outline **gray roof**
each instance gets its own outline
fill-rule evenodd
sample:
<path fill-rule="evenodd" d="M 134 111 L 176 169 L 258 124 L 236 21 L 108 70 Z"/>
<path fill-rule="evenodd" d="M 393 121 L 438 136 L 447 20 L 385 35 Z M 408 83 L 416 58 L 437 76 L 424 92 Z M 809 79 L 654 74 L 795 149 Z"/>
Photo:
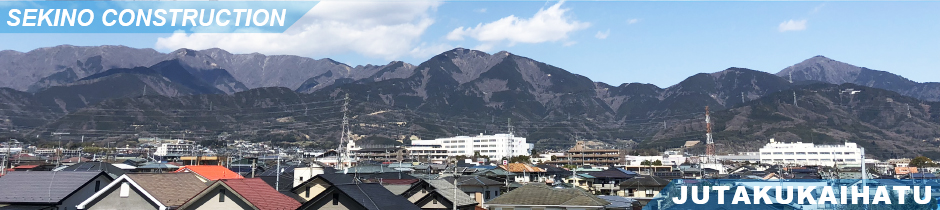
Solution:
<path fill-rule="evenodd" d="M 66 172 L 44 171 L 17 171 L 8 174 L 0 178 L 0 197 L 0 203 L 58 203 L 95 178 L 100 175 L 107 176 L 104 172 Z"/>
<path fill-rule="evenodd" d="M 641 175 L 630 179 L 629 179 L 620 183 L 620 186 L 627 187 L 662 187 L 666 186 L 671 182 L 656 176 L 646 175 Z"/>
<path fill-rule="evenodd" d="M 400 195 L 406 191 L 411 187 L 411 185 L 407 185 L 391 184 L 384 184 L 383 186 L 387 189 L 392 193 L 396 195 Z"/>
<path fill-rule="evenodd" d="M 364 183 L 362 184 L 342 184 L 334 185 L 335 188 L 352 198 L 367 209 L 370 210 L 420 210 L 418 207 L 403 197 L 393 194 L 381 185 L 376 183 Z"/>
<path fill-rule="evenodd" d="M 630 198 L 623 197 L 617 196 L 603 195 L 598 196 L 598 197 L 612 203 L 606 206 L 609 210 L 611 208 L 620 209 L 630 209 L 633 205 L 634 202 L 637 202 L 637 200 Z"/>
<path fill-rule="evenodd" d="M 345 170 L 338 170 L 334 173 L 345 173 L 349 174 L 356 173 L 380 173 L 395 172 L 399 172 L 399 171 L 385 166 L 371 165 L 367 165 L 365 166 L 362 165 L 358 166 L 352 167 Z"/>
<path fill-rule="evenodd" d="M 102 162 L 83 162 L 79 163 L 66 167 L 60 171 L 93 171 L 91 172 L 99 171 L 103 171 L 115 179 L 120 176 L 125 174 L 125 171 L 112 165 L 113 164 Z"/>
<path fill-rule="evenodd" d="M 433 179 L 431 180 L 423 180 L 432 186 L 436 192 L 442 195 L 446 199 L 452 201 L 455 197 L 453 192 L 455 187 L 452 182 L 446 180 L 440 179 Z M 461 190 L 457 190 L 458 192 L 456 196 L 457 202 L 457 206 L 462 206 L 474 204 L 478 203 L 471 197 L 465 193 L 464 194 Z"/>
<path fill-rule="evenodd" d="M 457 185 L 460 186 L 500 186 L 505 184 L 485 177 L 477 176 L 461 176 L 457 178 Z M 454 177 L 446 177 L 445 180 L 452 183 Z"/>
<path fill-rule="evenodd" d="M 606 206 L 611 203 L 607 201 L 578 188 L 553 188 L 544 184 L 536 183 L 528 184 L 504 194 L 485 203 L 492 205 L 518 205 L 522 206 L 531 205 L 546 205 L 585 206 Z"/>

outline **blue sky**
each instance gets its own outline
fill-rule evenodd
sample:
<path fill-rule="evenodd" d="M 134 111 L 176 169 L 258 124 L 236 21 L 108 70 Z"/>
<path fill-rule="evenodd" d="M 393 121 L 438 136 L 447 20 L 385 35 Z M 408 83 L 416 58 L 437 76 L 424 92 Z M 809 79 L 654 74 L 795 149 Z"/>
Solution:
<path fill-rule="evenodd" d="M 0 49 L 23 51 L 62 44 L 83 45 L 124 45 L 168 52 L 181 47 L 199 49 L 218 47 L 237 53 L 289 54 L 317 58 L 331 58 L 354 66 L 364 64 L 385 64 L 395 59 L 417 64 L 438 53 L 457 47 L 483 50 L 490 53 L 505 51 L 535 59 L 599 81 L 614 85 L 631 82 L 651 83 L 663 87 L 670 86 L 696 73 L 720 71 L 729 67 L 742 67 L 774 73 L 817 54 L 855 65 L 896 73 L 918 82 L 940 82 L 940 2 L 652 2 L 642 1 L 616 2 L 570 1 L 561 3 L 528 1 L 520 2 L 469 1 L 447 2 L 420 1 L 402 2 L 320 2 L 301 22 L 282 34 L 0 34 L 2 40 L 22 40 L 0 42 Z"/>

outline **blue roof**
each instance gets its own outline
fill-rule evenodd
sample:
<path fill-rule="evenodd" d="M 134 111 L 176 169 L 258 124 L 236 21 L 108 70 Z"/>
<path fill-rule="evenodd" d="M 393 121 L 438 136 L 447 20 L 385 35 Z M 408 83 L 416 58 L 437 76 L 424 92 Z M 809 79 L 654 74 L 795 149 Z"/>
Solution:
<path fill-rule="evenodd" d="M 619 168 L 616 168 L 619 170 L 624 173 L 628 175 L 638 175 L 638 173 L 631 171 Z"/>
<path fill-rule="evenodd" d="M 477 166 L 473 166 L 469 168 L 482 168 L 488 170 L 496 168 L 498 166 L 483 165 L 479 165 Z"/>

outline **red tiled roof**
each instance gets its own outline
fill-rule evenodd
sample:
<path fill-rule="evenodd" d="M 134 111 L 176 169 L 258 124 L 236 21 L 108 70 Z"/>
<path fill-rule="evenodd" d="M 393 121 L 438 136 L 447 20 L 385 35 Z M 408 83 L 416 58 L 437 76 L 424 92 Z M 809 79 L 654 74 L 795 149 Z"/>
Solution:
<path fill-rule="evenodd" d="M 197 174 L 211 181 L 223 179 L 240 179 L 245 178 L 240 175 L 222 166 L 214 165 L 189 165 L 182 167 L 174 172 L 192 172 Z"/>
<path fill-rule="evenodd" d="M 18 166 L 13 168 L 14 169 L 32 169 L 37 167 L 40 165 L 22 165 Z"/>
<path fill-rule="evenodd" d="M 259 178 L 252 178 L 248 179 L 223 179 L 222 182 L 228 186 L 234 191 L 243 197 L 260 210 L 288 210 L 297 209 L 301 204 L 297 201 L 277 191 L 265 182 Z"/>

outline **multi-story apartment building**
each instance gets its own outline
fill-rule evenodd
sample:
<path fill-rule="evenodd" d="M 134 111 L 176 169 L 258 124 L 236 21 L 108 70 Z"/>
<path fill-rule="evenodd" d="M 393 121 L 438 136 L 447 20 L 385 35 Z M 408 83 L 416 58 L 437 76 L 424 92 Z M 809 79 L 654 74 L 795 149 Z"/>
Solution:
<path fill-rule="evenodd" d="M 178 140 L 174 143 L 164 143 L 157 147 L 153 155 L 162 156 L 188 156 L 192 155 L 196 149 L 196 145 L 189 141 L 183 140 Z"/>
<path fill-rule="evenodd" d="M 761 163 L 781 164 L 788 165 L 801 165 L 832 166 L 838 164 L 862 164 L 861 150 L 856 143 L 847 142 L 841 145 L 816 145 L 812 143 L 802 143 L 804 142 L 788 143 L 776 142 L 772 139 L 772 141 L 759 150 Z"/>
<path fill-rule="evenodd" d="M 437 163 L 444 163 L 448 157 L 449 151 L 445 149 L 440 145 L 414 145 L 407 147 L 408 154 L 409 159 L 416 161 L 422 162 Z"/>
<path fill-rule="evenodd" d="M 519 156 L 523 155 L 527 156 L 531 154 L 532 146 L 526 142 L 526 138 L 513 136 L 512 134 L 481 135 L 475 136 L 461 136 L 428 140 L 415 140 L 411 143 L 416 146 L 440 145 L 442 149 L 447 150 L 449 156 L 460 156 L 458 155 L 471 156 L 477 152 L 481 155 L 489 157 L 493 159 L 500 159 L 504 157 Z"/>
<path fill-rule="evenodd" d="M 620 150 L 614 149 L 591 149 L 587 148 L 584 141 L 577 141 L 575 146 L 567 151 L 564 156 L 556 157 L 556 160 L 547 162 L 550 164 L 562 164 L 585 165 L 597 165 L 595 166 L 609 165 L 624 164 L 623 156 Z"/>

